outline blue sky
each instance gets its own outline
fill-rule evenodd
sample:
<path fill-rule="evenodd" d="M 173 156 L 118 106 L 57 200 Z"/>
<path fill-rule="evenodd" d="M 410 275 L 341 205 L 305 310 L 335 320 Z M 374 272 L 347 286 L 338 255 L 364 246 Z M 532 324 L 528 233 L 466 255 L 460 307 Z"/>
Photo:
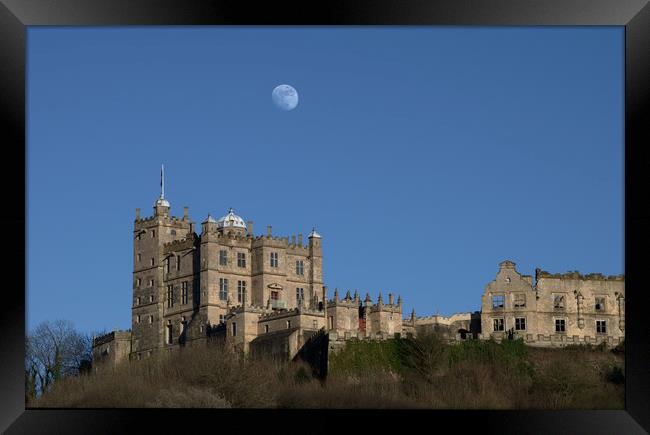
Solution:
<path fill-rule="evenodd" d="M 183 27 L 79 28 L 28 28 L 27 185 L 28 191 L 27 322 L 30 329 L 45 319 L 65 318 L 84 331 L 131 327 L 132 231 L 136 206 L 149 216 L 159 192 L 160 163 L 166 168 L 166 195 L 176 216 L 188 205 L 191 218 L 199 224 L 209 212 L 220 217 L 232 206 L 245 220 L 252 219 L 258 235 L 271 224 L 275 235 L 308 234 L 314 224 L 323 237 L 325 281 L 329 288 L 364 292 L 402 294 L 406 316 L 414 306 L 419 315 L 479 310 L 483 288 L 495 276 L 500 260 L 512 259 L 521 273 L 533 275 L 535 266 L 555 273 L 574 270 L 612 274 L 624 273 L 624 31 L 622 27 L 419 27 L 327 28 Z M 273 87 L 285 83 L 297 88 L 301 101 L 293 111 L 280 111 L 270 100 Z"/>

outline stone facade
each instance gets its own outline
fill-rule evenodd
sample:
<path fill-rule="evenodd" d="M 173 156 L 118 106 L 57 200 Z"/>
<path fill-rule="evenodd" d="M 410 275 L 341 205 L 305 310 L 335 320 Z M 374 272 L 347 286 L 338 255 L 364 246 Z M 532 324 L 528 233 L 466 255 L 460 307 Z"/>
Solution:
<path fill-rule="evenodd" d="M 625 298 L 624 275 L 606 276 L 597 273 L 585 275 L 575 272 L 560 274 L 553 274 L 537 269 L 534 283 L 532 276 L 520 275 L 513 262 L 506 260 L 500 264 L 496 278 L 488 284 L 482 297 L 481 328 L 481 338 L 501 340 L 509 335 L 522 338 L 529 344 L 543 346 L 559 346 L 569 344 L 598 344 L 604 342 L 610 345 L 616 345 L 624 339 L 625 321 L 624 306 Z"/>
<path fill-rule="evenodd" d="M 322 330 L 329 334 L 330 349 L 338 349 L 349 339 L 383 339 L 435 330 L 450 340 L 522 338 L 529 344 L 546 346 L 574 343 L 599 343 L 616 344 L 624 338 L 624 276 L 582 275 L 576 272 L 552 275 L 537 268 L 535 278 L 517 273 L 514 263 L 507 260 L 501 263 L 496 278 L 487 285 L 482 295 L 482 312 L 416 317 L 414 310 L 408 319 L 402 319 L 402 299 L 390 293 L 385 303 L 380 292 L 375 304 L 367 293 L 363 303 L 356 291 L 352 297 L 349 291 L 341 299 L 337 288 L 329 300 L 323 278 L 322 237 L 313 229 L 305 245 L 302 236 L 276 237 L 269 226 L 265 235 L 254 236 L 252 220 L 246 223 L 231 210 L 217 221 L 209 215 L 202 223 L 198 234 L 185 206 L 182 218 L 173 216 L 163 191 L 155 203 L 152 216 L 142 218 L 137 208 L 133 230 L 133 288 L 132 327 L 130 331 L 118 331 L 95 339 L 93 353 L 94 361 L 108 361 L 113 366 L 124 358 L 140 359 L 156 352 L 171 350 L 219 335 L 233 348 L 246 353 L 264 353 L 265 348 L 274 354 L 292 357 L 309 337 Z"/>

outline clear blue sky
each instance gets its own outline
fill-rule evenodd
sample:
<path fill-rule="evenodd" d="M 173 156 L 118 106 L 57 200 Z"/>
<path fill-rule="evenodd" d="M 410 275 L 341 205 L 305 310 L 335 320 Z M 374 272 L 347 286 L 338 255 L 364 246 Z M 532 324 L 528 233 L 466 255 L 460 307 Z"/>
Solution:
<path fill-rule="evenodd" d="M 616 274 L 624 272 L 624 31 L 622 27 L 528 28 L 465 27 L 325 28 L 140 28 L 33 28 L 28 28 L 28 241 L 27 322 L 30 329 L 44 319 L 65 318 L 84 331 L 130 327 L 132 295 L 132 230 L 136 206 L 149 216 L 159 192 L 160 163 L 166 167 L 166 195 L 176 216 L 188 205 L 191 218 L 199 224 L 209 212 L 220 217 L 231 207 L 246 220 L 253 219 L 256 235 L 272 224 L 274 235 L 308 234 L 314 224 L 323 237 L 325 285 L 368 292 L 376 299 L 378 291 L 402 294 L 407 314 L 414 306 L 419 315 L 479 310 L 483 288 L 495 276 L 500 260 L 512 259 L 521 273 L 533 275 L 535 266 L 555 273 L 570 270 Z M 270 100 L 273 87 L 285 83 L 297 88 L 301 101 L 294 111 L 280 111 Z"/>

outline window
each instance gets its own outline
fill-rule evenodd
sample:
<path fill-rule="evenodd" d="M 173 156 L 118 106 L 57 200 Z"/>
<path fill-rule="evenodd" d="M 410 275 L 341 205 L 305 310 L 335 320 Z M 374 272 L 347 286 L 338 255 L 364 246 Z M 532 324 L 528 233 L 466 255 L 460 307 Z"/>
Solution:
<path fill-rule="evenodd" d="M 236 328 L 236 324 L 234 321 L 232 324 L 232 336 L 236 336 L 237 329 Z"/>
<path fill-rule="evenodd" d="M 136 286 L 139 288 L 141 285 L 141 278 L 137 278 L 136 282 Z"/>
<path fill-rule="evenodd" d="M 493 295 L 492 298 L 493 309 L 496 308 L 504 308 L 504 295 Z"/>
<path fill-rule="evenodd" d="M 286 322 L 287 329 L 291 328 L 291 322 L 292 321 L 288 320 Z"/>
<path fill-rule="evenodd" d="M 136 324 L 139 324 L 141 319 L 140 315 L 137 315 L 135 321 Z"/>
<path fill-rule="evenodd" d="M 152 258 L 150 260 L 150 265 L 153 266 L 155 265 L 155 260 L 156 259 Z"/>
<path fill-rule="evenodd" d="M 561 310 L 565 309 L 565 296 L 563 295 L 556 295 L 558 294 L 554 295 L 554 309 Z"/>
<path fill-rule="evenodd" d="M 264 325 L 264 332 L 267 333 L 269 332 L 269 325 Z"/>
<path fill-rule="evenodd" d="M 599 334 L 605 334 L 607 333 L 606 326 L 606 321 L 604 320 L 597 320 L 596 323 L 596 333 Z"/>
<path fill-rule="evenodd" d="M 515 330 L 520 331 L 525 331 L 526 329 L 526 319 L 524 318 L 515 318 Z"/>
<path fill-rule="evenodd" d="M 296 288 L 296 303 L 299 304 L 304 300 L 304 289 L 302 288 Z"/>
<path fill-rule="evenodd" d="M 165 273 L 169 273 L 170 272 L 171 258 L 172 257 L 167 257 L 165 260 Z"/>
<path fill-rule="evenodd" d="M 558 332 L 562 332 L 562 333 L 566 331 L 566 324 L 565 319 L 555 319 L 555 331 Z"/>
<path fill-rule="evenodd" d="M 279 293 L 276 291 L 271 291 L 271 300 L 278 300 L 279 298 Z"/>
<path fill-rule="evenodd" d="M 221 324 L 225 323 L 225 315 L 219 315 L 219 323 Z"/>
<path fill-rule="evenodd" d="M 138 304 L 139 306 L 141 302 L 141 298 L 139 297 L 136 298 L 136 304 L 135 302 L 136 307 Z"/>
<path fill-rule="evenodd" d="M 296 274 L 301 276 L 304 275 L 304 264 L 303 260 L 297 260 L 296 263 Z"/>
<path fill-rule="evenodd" d="M 244 281 L 238 281 L 237 288 L 237 299 L 239 303 L 243 303 L 244 293 L 246 289 L 246 282 Z"/>
<path fill-rule="evenodd" d="M 173 336 L 171 320 L 168 321 L 167 330 L 167 344 L 173 344 Z"/>
<path fill-rule="evenodd" d="M 270 255 L 270 267 L 278 267 L 278 253 L 276 252 L 271 252 Z"/>
<path fill-rule="evenodd" d="M 238 254 L 237 252 L 237 263 L 238 267 L 246 267 L 246 254 L 244 253 L 239 252 Z"/>
<path fill-rule="evenodd" d="M 155 301 L 154 300 L 154 296 L 152 295 L 150 295 L 149 300 L 151 302 Z"/>
<path fill-rule="evenodd" d="M 313 320 L 312 323 L 313 328 L 315 329 L 319 328 L 317 326 L 317 320 Z"/>
<path fill-rule="evenodd" d="M 605 297 L 596 297 L 595 300 L 595 310 L 598 311 L 605 311 Z"/>
<path fill-rule="evenodd" d="M 179 254 L 177 257 L 176 255 L 176 270 L 179 271 L 181 270 L 181 258 Z"/>
<path fill-rule="evenodd" d="M 219 259 L 219 265 L 226 266 L 227 264 L 227 250 L 220 250 Z"/>
<path fill-rule="evenodd" d="M 153 315 L 149 315 L 149 324 L 152 324 L 153 322 Z"/>
<path fill-rule="evenodd" d="M 167 288 L 167 307 L 169 308 L 173 307 L 174 301 L 173 287 L 172 285 L 168 285 Z"/>
<path fill-rule="evenodd" d="M 328 320 L 329 324 L 329 329 L 334 329 L 334 324 L 333 320 L 334 320 L 333 316 L 329 316 Z"/>
<path fill-rule="evenodd" d="M 526 303 L 525 302 L 525 294 L 523 293 L 518 293 L 514 294 L 514 307 L 517 308 L 521 308 L 525 307 Z"/>
<path fill-rule="evenodd" d="M 494 319 L 493 320 L 493 327 L 494 331 L 504 331 L 504 319 L 502 318 L 496 318 Z"/>
<path fill-rule="evenodd" d="M 156 234 L 155 230 L 152 230 L 151 232 L 152 238 L 155 238 L 155 234 Z"/>
<path fill-rule="evenodd" d="M 152 287 L 154 286 L 154 281 L 152 278 L 149 282 L 149 286 Z"/>
<path fill-rule="evenodd" d="M 220 278 L 219 283 L 220 288 L 219 291 L 219 299 L 225 301 L 228 299 L 228 279 L 222 278 Z"/>
<path fill-rule="evenodd" d="M 137 254 L 137 259 L 138 263 L 141 263 L 141 257 L 142 257 L 140 253 Z"/>
<path fill-rule="evenodd" d="M 182 299 L 181 303 L 183 304 L 187 304 L 188 302 L 188 282 L 182 282 Z"/>
<path fill-rule="evenodd" d="M 170 233 L 172 234 L 170 235 L 176 235 L 176 232 L 173 228 Z"/>

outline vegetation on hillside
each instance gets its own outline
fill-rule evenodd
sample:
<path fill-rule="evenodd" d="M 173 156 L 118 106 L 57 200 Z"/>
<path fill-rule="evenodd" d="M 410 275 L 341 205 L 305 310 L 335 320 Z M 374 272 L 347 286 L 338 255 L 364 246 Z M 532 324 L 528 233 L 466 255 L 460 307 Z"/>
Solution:
<path fill-rule="evenodd" d="M 303 363 L 282 363 L 244 359 L 226 351 L 217 345 L 189 347 L 170 354 L 124 364 L 116 369 L 64 378 L 40 397 L 26 404 L 32 407 L 205 407 L 372 408 L 591 409 L 622 409 L 624 405 L 624 372 L 623 355 L 603 348 L 577 347 L 566 349 L 544 349 L 527 347 L 520 341 L 469 341 L 450 345 L 443 343 L 436 335 L 425 335 L 415 339 L 394 339 L 381 342 L 349 341 L 343 350 L 330 356 L 329 374 L 325 381 L 313 380 L 310 368 Z"/>

